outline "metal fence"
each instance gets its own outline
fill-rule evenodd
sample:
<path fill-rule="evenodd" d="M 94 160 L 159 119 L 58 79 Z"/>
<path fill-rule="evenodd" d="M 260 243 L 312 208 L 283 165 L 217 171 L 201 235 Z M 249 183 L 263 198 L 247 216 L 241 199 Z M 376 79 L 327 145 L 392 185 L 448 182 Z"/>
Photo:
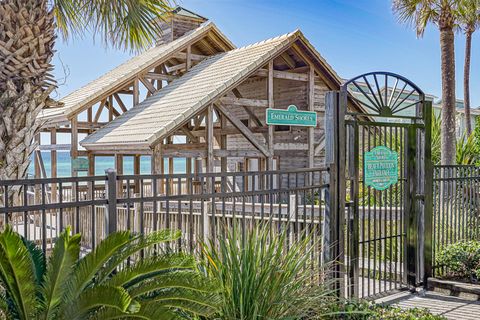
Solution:
<path fill-rule="evenodd" d="M 457 165 L 453 166 L 434 166 L 433 193 L 434 198 L 433 219 L 433 244 L 434 266 L 434 274 L 438 275 L 445 271 L 443 267 L 435 263 L 436 257 L 440 251 L 448 245 L 463 240 L 469 240 L 480 239 L 480 167 L 474 166 Z"/>
<path fill-rule="evenodd" d="M 151 175 L 117 175 L 114 170 L 108 170 L 104 176 L 0 181 L 0 226 L 10 224 L 17 232 L 40 245 L 46 252 L 50 250 L 61 231 L 67 226 L 82 234 L 82 250 L 89 251 L 108 234 L 117 230 L 130 230 L 137 233 L 146 233 L 167 228 L 181 230 L 182 238 L 173 245 L 174 249 L 193 251 L 199 242 L 223 236 L 228 229 L 236 226 L 245 230 L 257 224 L 268 222 L 273 233 L 286 230 L 289 243 L 306 232 L 312 233 L 312 242 L 319 246 L 315 251 L 316 259 L 321 263 L 322 255 L 321 248 L 324 231 L 328 168 L 317 168 L 285 171 Z"/>

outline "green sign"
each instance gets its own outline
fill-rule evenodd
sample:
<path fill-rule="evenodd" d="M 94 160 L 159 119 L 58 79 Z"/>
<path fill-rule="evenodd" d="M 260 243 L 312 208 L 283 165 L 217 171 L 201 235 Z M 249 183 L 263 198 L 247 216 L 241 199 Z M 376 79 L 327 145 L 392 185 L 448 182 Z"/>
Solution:
<path fill-rule="evenodd" d="M 317 113 L 310 111 L 299 111 L 295 105 L 290 105 L 287 110 L 282 109 L 278 109 L 268 108 L 266 114 L 266 123 L 269 125 L 281 125 L 298 126 L 302 126 L 317 127 Z"/>
<path fill-rule="evenodd" d="M 87 158 L 74 158 L 76 159 L 72 159 L 72 170 L 75 171 L 88 171 L 89 167 L 89 162 Z"/>
<path fill-rule="evenodd" d="M 364 180 L 366 186 L 370 186 L 377 190 L 384 190 L 398 181 L 398 154 L 385 146 L 377 146 L 370 151 L 364 153 Z"/>

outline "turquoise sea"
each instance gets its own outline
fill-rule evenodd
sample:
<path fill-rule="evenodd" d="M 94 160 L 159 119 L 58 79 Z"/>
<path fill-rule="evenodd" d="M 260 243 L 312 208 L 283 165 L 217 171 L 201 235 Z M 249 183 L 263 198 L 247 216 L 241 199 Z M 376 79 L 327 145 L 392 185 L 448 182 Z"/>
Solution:
<path fill-rule="evenodd" d="M 67 177 L 71 176 L 71 158 L 69 152 L 59 152 L 57 154 L 57 177 Z M 95 175 L 104 175 L 106 169 L 115 167 L 114 161 L 114 157 L 101 156 L 103 157 L 96 157 L 95 170 Z M 186 158 L 174 158 L 174 173 L 185 173 L 186 169 Z M 151 165 L 150 156 L 142 156 L 140 164 L 141 166 L 140 170 L 141 174 L 149 174 L 151 170 Z M 45 152 L 42 152 L 42 156 L 48 177 L 51 177 L 51 155 L 49 151 Z M 124 156 L 124 174 L 133 174 L 133 156 Z M 33 161 L 32 161 L 28 170 L 29 176 L 34 176 L 34 170 Z M 166 158 L 165 163 L 166 173 L 168 173 L 168 161 Z M 79 176 L 86 176 L 87 172 L 79 172 Z"/>

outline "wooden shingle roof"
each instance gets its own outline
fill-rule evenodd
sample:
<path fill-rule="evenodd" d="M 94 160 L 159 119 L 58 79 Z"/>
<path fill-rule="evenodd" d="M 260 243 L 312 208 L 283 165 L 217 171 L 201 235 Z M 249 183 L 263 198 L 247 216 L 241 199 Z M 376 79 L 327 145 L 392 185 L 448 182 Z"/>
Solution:
<path fill-rule="evenodd" d="M 307 42 L 299 30 L 291 33 L 251 45 L 209 57 L 194 67 L 181 77 L 173 81 L 166 87 L 156 94 L 151 96 L 138 105 L 83 140 L 80 145 L 90 150 L 109 150 L 113 151 L 126 150 L 148 150 L 164 137 L 175 130 L 186 121 L 225 94 L 266 64 L 271 59 L 280 54 L 300 38 L 305 45 Z M 335 82 L 339 84 L 341 80 L 333 71 L 329 76 L 335 79 Z"/>
<path fill-rule="evenodd" d="M 93 104 L 99 101 L 100 97 L 124 84 L 125 85 L 133 81 L 137 75 L 146 72 L 159 63 L 168 59 L 175 53 L 184 48 L 188 44 L 201 39 L 212 31 L 231 49 L 236 47 L 221 32 L 212 22 L 205 22 L 198 28 L 171 42 L 153 47 L 134 57 L 110 71 L 77 90 L 71 93 L 60 100 L 63 106 L 59 108 L 44 109 L 38 116 L 45 121 L 47 125 L 52 122 L 65 122 L 74 115 L 84 110 Z"/>

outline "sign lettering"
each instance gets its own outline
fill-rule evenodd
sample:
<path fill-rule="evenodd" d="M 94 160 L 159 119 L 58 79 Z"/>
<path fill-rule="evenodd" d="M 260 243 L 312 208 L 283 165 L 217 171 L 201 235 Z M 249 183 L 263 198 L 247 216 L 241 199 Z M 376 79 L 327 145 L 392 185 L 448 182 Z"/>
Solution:
<path fill-rule="evenodd" d="M 278 109 L 268 108 L 266 112 L 266 123 L 269 125 L 280 125 L 299 126 L 303 126 L 316 127 L 317 123 L 317 113 L 310 111 L 299 111 L 295 105 L 290 105 L 287 110 L 282 109 Z"/>
<path fill-rule="evenodd" d="M 370 186 L 377 190 L 384 190 L 398 182 L 398 154 L 385 146 L 377 146 L 370 151 L 364 153 L 364 180 L 366 186 Z"/>

